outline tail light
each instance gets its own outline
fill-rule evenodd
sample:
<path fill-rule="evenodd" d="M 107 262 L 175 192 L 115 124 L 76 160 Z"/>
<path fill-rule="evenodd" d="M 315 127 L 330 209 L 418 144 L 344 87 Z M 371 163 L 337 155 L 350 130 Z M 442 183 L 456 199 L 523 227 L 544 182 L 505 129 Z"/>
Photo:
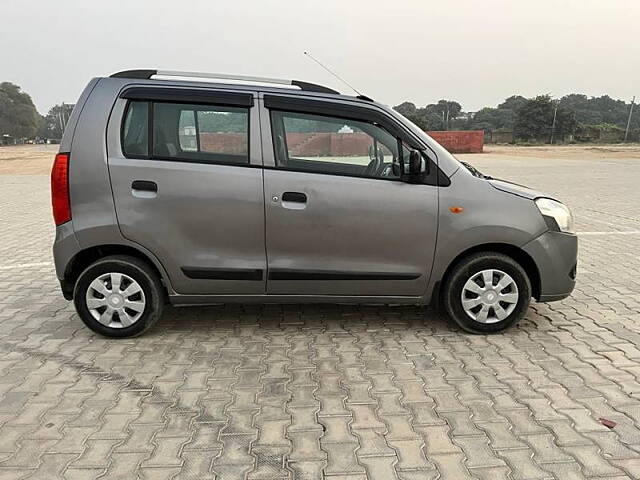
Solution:
<path fill-rule="evenodd" d="M 71 214 L 69 188 L 69 153 L 60 153 L 56 155 L 51 174 L 51 190 L 53 215 L 56 226 L 62 224 L 71 220 Z"/>

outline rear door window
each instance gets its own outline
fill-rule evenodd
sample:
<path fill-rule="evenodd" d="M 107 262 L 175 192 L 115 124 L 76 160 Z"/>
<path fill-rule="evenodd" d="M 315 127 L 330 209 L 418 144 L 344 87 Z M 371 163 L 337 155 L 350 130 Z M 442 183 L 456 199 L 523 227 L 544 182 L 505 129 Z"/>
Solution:
<path fill-rule="evenodd" d="M 123 130 L 123 150 L 126 156 L 141 157 L 164 160 L 189 161 L 199 163 L 249 164 L 249 108 L 222 106 L 159 102 L 149 102 L 131 101 L 128 108 Z M 144 135 L 135 132 L 149 132 Z"/>

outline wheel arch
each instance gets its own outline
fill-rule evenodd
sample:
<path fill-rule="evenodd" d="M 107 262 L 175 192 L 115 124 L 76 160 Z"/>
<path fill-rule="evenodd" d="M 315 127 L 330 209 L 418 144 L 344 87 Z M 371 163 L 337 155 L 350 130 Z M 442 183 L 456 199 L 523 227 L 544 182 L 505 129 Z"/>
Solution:
<path fill-rule="evenodd" d="M 157 263 L 151 256 L 139 249 L 129 245 L 113 244 L 107 244 L 105 245 L 96 245 L 82 250 L 75 255 L 68 263 L 64 272 L 64 277 L 61 283 L 64 296 L 67 300 L 73 300 L 73 291 L 76 281 L 80 275 L 89 265 L 98 260 L 107 256 L 114 255 L 128 255 L 143 261 L 151 267 L 158 276 L 167 295 L 169 290 L 168 280 L 162 266 Z"/>
<path fill-rule="evenodd" d="M 486 243 L 473 246 L 465 250 L 456 256 L 448 265 L 440 281 L 435 285 L 433 299 L 439 302 L 443 286 L 448 279 L 456 265 L 460 263 L 465 258 L 475 253 L 484 252 L 500 253 L 508 256 L 518 263 L 525 271 L 531 283 L 532 295 L 537 301 L 540 297 L 541 287 L 541 282 L 540 273 L 536 264 L 532 257 L 522 249 L 514 245 L 502 243 Z"/>

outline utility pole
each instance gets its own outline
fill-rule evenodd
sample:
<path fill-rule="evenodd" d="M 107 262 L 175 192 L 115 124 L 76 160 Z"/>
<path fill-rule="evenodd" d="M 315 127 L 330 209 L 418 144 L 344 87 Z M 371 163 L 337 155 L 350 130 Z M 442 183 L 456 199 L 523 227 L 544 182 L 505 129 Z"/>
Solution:
<path fill-rule="evenodd" d="M 630 108 L 629 113 L 628 119 L 626 127 L 624 139 L 624 143 L 628 142 L 627 141 L 630 126 L 630 122 L 632 117 L 633 107 L 634 109 L 635 96 L 633 96 Z"/>
<path fill-rule="evenodd" d="M 553 119 L 552 123 L 551 132 L 550 144 L 553 144 L 554 140 L 554 133 L 556 121 L 557 112 L 558 108 L 558 102 L 555 102 L 555 105 Z"/>
<path fill-rule="evenodd" d="M 450 126 L 450 107 L 448 102 L 447 101 L 446 119 L 446 130 L 449 130 Z"/>

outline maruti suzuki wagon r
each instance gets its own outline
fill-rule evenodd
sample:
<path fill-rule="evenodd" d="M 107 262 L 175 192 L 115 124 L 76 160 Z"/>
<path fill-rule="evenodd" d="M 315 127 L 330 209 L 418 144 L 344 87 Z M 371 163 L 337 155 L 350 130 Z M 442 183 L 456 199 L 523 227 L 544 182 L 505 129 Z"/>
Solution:
<path fill-rule="evenodd" d="M 284 303 L 317 302 L 347 303 L 440 304 L 460 327 L 474 333 L 498 332 L 522 318 L 532 297 L 543 303 L 568 297 L 575 285 L 577 242 L 570 210 L 556 199 L 509 182 L 493 179 L 462 163 L 399 113 L 366 97 L 342 95 L 331 89 L 307 82 L 224 75 L 134 69 L 90 81 L 73 110 L 52 169 L 51 183 L 56 235 L 54 246 L 55 267 L 65 299 L 72 300 L 80 317 L 91 330 L 115 338 L 140 334 L 159 320 L 164 304 L 185 305 L 239 302 Z"/>

